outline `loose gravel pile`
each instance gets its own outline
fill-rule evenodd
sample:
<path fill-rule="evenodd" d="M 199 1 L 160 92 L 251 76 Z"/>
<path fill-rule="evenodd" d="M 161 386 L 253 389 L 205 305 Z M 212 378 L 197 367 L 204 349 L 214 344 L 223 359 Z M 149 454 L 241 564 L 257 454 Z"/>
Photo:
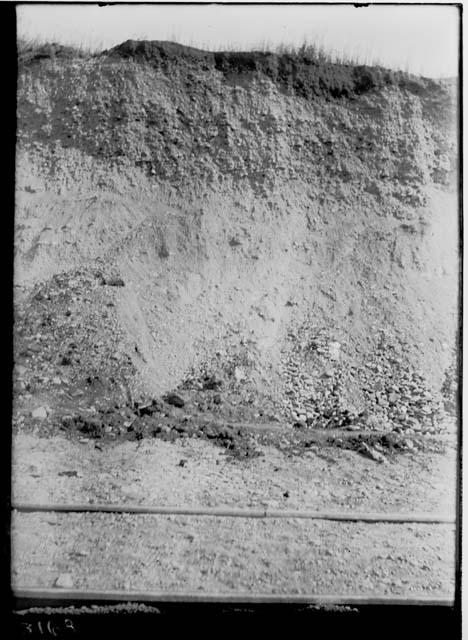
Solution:
<path fill-rule="evenodd" d="M 288 349 L 282 359 L 286 398 L 284 405 L 285 413 L 297 427 L 324 428 L 343 428 L 381 431 L 391 430 L 409 435 L 442 433 L 447 431 L 454 416 L 454 385 L 442 389 L 443 394 L 431 392 L 424 376 L 411 367 L 405 354 L 411 346 L 389 336 L 382 330 L 373 352 L 352 357 L 341 343 L 333 338 L 330 331 L 304 324 L 295 330 L 290 330 Z M 445 408 L 452 408 L 452 416 Z"/>

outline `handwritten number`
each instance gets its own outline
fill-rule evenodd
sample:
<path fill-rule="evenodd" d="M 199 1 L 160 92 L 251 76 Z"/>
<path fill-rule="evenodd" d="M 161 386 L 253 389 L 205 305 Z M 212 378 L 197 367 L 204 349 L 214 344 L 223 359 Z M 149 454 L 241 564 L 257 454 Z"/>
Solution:
<path fill-rule="evenodd" d="M 50 634 L 54 636 L 58 636 L 57 635 L 55 628 L 51 625 L 51 621 L 49 619 L 47 623 L 47 628 Z"/>
<path fill-rule="evenodd" d="M 68 619 L 65 619 L 64 623 L 66 628 L 70 629 L 74 631 L 76 631 L 72 620 Z"/>

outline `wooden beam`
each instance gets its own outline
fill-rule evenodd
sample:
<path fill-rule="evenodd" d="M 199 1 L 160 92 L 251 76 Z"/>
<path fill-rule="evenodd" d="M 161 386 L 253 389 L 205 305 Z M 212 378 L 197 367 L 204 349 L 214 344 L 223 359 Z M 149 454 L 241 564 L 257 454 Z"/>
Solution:
<path fill-rule="evenodd" d="M 12 503 L 12 509 L 21 512 L 70 512 L 122 513 L 135 514 L 174 515 L 224 517 L 259 518 L 277 518 L 323 520 L 358 522 L 420 523 L 441 524 L 456 524 L 456 518 L 447 514 L 427 513 L 394 513 L 356 512 L 338 512 L 276 509 L 254 509 L 211 507 L 165 507 L 146 505 L 109 504 L 48 504 L 26 503 Z"/>

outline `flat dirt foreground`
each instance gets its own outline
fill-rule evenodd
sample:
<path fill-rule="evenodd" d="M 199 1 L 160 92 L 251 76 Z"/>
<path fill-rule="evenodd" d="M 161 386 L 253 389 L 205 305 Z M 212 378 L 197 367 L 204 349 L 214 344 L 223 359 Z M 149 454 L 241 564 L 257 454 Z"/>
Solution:
<path fill-rule="evenodd" d="M 338 595 L 389 595 L 453 597 L 455 581 L 455 526 L 450 524 L 362 523 L 269 518 L 265 519 L 171 515 L 141 515 L 102 513 L 14 513 L 12 533 L 13 546 L 12 561 L 13 587 L 53 587 L 58 577 L 68 573 L 73 589 L 114 589 L 180 592 L 333 594 Z M 406 453 L 381 465 L 352 451 L 329 448 L 294 456 L 264 446 L 263 457 L 242 461 L 229 459 L 221 448 L 204 441 L 184 440 L 170 443 L 159 440 L 119 443 L 103 452 L 91 441 L 78 442 L 60 437 L 40 438 L 34 435 L 20 435 L 15 438 L 13 456 L 13 501 L 19 503 L 107 503 L 137 505 L 209 507 L 261 507 L 339 512 L 418 513 L 423 512 L 455 515 L 456 443 L 448 443 L 444 453 Z"/>

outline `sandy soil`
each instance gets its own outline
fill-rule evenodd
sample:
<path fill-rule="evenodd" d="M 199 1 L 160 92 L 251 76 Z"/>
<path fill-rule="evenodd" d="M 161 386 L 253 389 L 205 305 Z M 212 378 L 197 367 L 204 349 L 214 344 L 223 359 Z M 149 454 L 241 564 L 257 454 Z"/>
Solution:
<path fill-rule="evenodd" d="M 262 520 L 210 517 L 117 515 L 113 514 L 35 514 L 15 513 L 13 521 L 13 585 L 52 587 L 59 574 L 70 573 L 75 588 L 172 590 L 221 592 L 238 591 L 349 594 L 353 593 L 453 595 L 455 563 L 455 528 L 450 525 L 392 524 L 364 524 L 274 519 Z M 159 440 L 119 443 L 104 452 L 96 448 L 94 443 L 21 435 L 16 437 L 13 453 L 13 500 L 28 502 L 121 502 L 181 506 L 260 506 L 313 509 L 395 512 L 455 512 L 456 448 L 449 445 L 444 454 L 417 453 L 401 455 L 386 464 L 379 464 L 350 451 L 329 448 L 293 457 L 271 448 L 264 448 L 264 457 L 240 462 L 230 460 L 221 449 L 206 442 L 186 440 L 170 443 Z"/>
<path fill-rule="evenodd" d="M 58 573 L 72 573 L 75 588 L 85 589 L 169 590 L 178 591 L 256 591 L 262 593 L 329 593 L 342 594 L 367 593 L 375 595 L 426 593 L 453 596 L 453 566 L 454 544 L 453 528 L 449 526 L 374 524 L 370 525 L 292 520 L 254 520 L 250 519 L 92 514 L 23 514 L 16 516 L 13 531 L 16 540 L 14 553 L 15 583 L 52 587 Z"/>

